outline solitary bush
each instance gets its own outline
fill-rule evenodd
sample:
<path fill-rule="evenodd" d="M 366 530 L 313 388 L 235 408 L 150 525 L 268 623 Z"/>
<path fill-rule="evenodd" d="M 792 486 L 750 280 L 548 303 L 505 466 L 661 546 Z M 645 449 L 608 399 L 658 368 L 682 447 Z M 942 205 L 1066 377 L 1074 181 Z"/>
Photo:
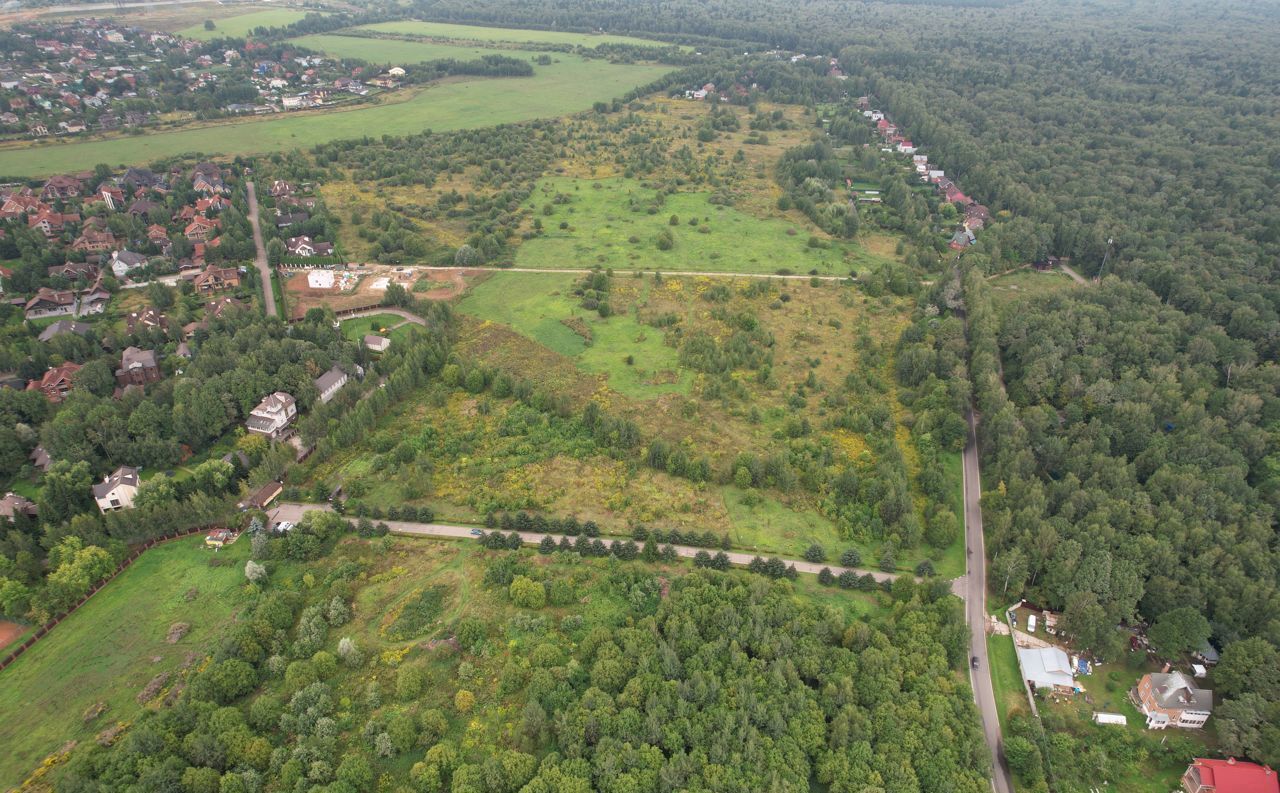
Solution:
<path fill-rule="evenodd" d="M 532 580 L 525 576 L 515 576 L 508 590 L 514 604 L 524 608 L 539 609 L 545 606 L 546 596 L 544 588 L 541 583 Z"/>

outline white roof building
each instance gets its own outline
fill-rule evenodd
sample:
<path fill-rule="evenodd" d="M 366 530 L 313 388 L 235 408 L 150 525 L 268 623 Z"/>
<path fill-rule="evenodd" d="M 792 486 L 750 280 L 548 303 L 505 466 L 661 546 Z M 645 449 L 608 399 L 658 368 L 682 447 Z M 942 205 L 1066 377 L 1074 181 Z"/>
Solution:
<path fill-rule="evenodd" d="M 1071 689 L 1075 686 L 1070 659 L 1066 652 L 1057 647 L 1035 648 L 1018 647 L 1017 652 L 1023 678 L 1037 689 L 1053 689 L 1057 687 Z"/>

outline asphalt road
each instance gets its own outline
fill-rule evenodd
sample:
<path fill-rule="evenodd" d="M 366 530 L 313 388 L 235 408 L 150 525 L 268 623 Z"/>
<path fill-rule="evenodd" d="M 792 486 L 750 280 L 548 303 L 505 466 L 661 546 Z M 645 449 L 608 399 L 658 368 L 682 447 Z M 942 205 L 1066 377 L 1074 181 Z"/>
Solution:
<path fill-rule="evenodd" d="M 277 317 L 277 309 L 273 289 L 271 269 L 268 262 L 267 254 L 259 222 L 259 210 L 256 194 L 256 189 L 253 181 L 247 181 L 246 185 L 249 208 L 248 218 L 251 224 L 254 243 L 256 248 L 255 265 L 259 273 L 263 288 L 266 315 L 270 317 Z"/>
<path fill-rule="evenodd" d="M 993 767 L 993 789 L 998 793 L 1013 793 L 1011 778 L 1001 750 L 1001 733 L 990 669 L 985 627 L 987 622 L 985 557 L 982 516 L 980 506 L 981 484 L 975 417 L 971 409 L 968 416 L 969 434 L 962 458 L 965 536 L 967 553 L 967 572 L 954 589 L 965 602 L 966 617 L 970 628 L 972 654 L 978 658 L 978 667 L 970 670 L 971 683 L 985 738 L 991 752 Z"/>
<path fill-rule="evenodd" d="M 383 521 L 395 534 L 447 538 L 471 538 L 475 527 L 444 524 L 397 521 Z M 826 567 L 837 575 L 847 570 L 851 570 L 859 575 L 870 574 L 878 581 L 892 581 L 897 575 L 877 571 L 843 567 L 836 565 L 822 563 L 816 564 L 801 560 L 783 559 L 789 565 L 794 565 L 798 572 L 816 574 Z M 329 505 L 323 505 L 283 502 L 269 513 L 272 524 L 281 521 L 297 522 L 307 511 L 329 511 Z M 749 564 L 756 554 L 727 551 L 727 555 L 733 564 L 743 566 Z M 677 545 L 675 549 L 680 557 L 693 558 L 699 551 L 708 550 L 713 553 L 719 550 Z M 542 532 L 518 532 L 526 545 L 537 545 L 546 534 Z M 606 542 L 623 537 L 600 537 Z"/>

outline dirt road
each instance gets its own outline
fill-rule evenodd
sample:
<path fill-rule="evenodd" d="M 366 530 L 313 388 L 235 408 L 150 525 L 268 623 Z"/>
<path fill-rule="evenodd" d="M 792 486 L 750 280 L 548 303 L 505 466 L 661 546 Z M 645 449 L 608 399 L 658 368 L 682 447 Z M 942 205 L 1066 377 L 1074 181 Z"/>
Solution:
<path fill-rule="evenodd" d="M 277 316 L 277 310 L 272 281 L 272 273 L 268 261 L 267 254 L 259 221 L 259 209 L 256 197 L 256 189 L 253 181 L 247 181 L 246 185 L 249 210 L 248 218 L 251 224 L 253 238 L 256 250 L 255 263 L 262 283 L 266 314 L 269 318 Z"/>

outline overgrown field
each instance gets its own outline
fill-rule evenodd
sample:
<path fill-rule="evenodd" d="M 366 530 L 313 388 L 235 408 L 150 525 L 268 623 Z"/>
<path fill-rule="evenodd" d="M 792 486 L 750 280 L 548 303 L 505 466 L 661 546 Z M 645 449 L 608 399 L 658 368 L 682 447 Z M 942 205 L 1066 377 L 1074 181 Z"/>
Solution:
<path fill-rule="evenodd" d="M 280 8 L 272 8 L 220 19 L 215 18 L 215 26 L 213 30 L 206 30 L 203 23 L 195 24 L 177 31 L 180 35 L 190 38 L 205 40 L 223 37 L 238 38 L 246 37 L 253 29 L 260 27 L 282 27 L 304 19 L 307 12 Z"/>
<path fill-rule="evenodd" d="M 270 152 L 311 146 L 325 141 L 417 133 L 427 129 L 446 130 L 512 123 L 537 118 L 550 118 L 587 109 L 594 102 L 614 98 L 669 71 L 669 67 L 637 64 L 620 65 L 560 56 L 551 65 L 535 66 L 534 77 L 443 81 L 425 88 L 399 92 L 381 104 L 342 111 L 293 113 L 179 130 L 75 143 L 25 146 L 0 150 L 0 173 L 16 176 L 32 176 L 81 170 L 91 163 L 137 164 L 189 152 L 228 155 Z"/>
<path fill-rule="evenodd" d="M 94 736 L 119 722 L 131 722 L 142 706 L 137 699 L 153 678 L 168 672 L 176 682 L 176 671 L 189 663 L 202 664 L 206 649 L 220 637 L 233 620 L 239 590 L 244 582 L 243 566 L 248 554 L 248 540 L 238 542 L 217 553 L 204 548 L 202 535 L 165 544 L 145 553 L 133 565 L 0 675 L 0 731 L 0 787 L 15 786 L 47 756 L 68 741 L 92 742 Z M 166 640 L 171 627 L 179 622 L 188 624 L 190 630 L 174 644 Z M 162 697 L 170 688 L 166 685 L 150 698 Z M 99 715 L 91 716 L 99 703 L 107 706 Z"/>
<path fill-rule="evenodd" d="M 388 65 L 420 63 L 433 60 L 452 59 L 463 61 L 477 60 L 486 55 L 500 54 L 508 57 L 530 59 L 541 53 L 529 50 L 495 49 L 479 43 L 470 47 L 463 43 L 442 43 L 359 37 L 333 34 L 314 34 L 290 40 L 293 44 L 326 53 L 330 56 L 365 60 L 371 63 Z M 550 54 L 554 61 L 581 63 L 583 59 L 577 56 L 559 52 Z"/>
<path fill-rule="evenodd" d="M 640 46 L 664 46 L 661 42 L 625 36 L 554 31 L 487 27 L 412 20 L 368 24 L 361 29 L 384 33 L 456 40 L 472 40 L 496 42 L 567 44 L 575 46 L 593 47 L 603 44 L 628 44 Z"/>
<path fill-rule="evenodd" d="M 380 509 L 407 503 L 430 505 L 442 520 L 479 523 L 491 511 L 531 510 L 598 521 L 609 532 L 627 533 L 636 524 L 728 533 L 735 547 L 797 557 L 816 542 L 833 554 L 856 547 L 865 566 L 875 566 L 894 545 L 893 568 L 910 570 L 927 557 L 941 575 L 959 575 L 964 560 L 958 535 L 937 548 L 876 529 L 874 516 L 854 517 L 844 500 L 864 497 L 836 492 L 834 478 L 845 468 L 870 482 L 880 467 L 900 458 L 904 477 L 914 478 L 923 466 L 904 422 L 909 420 L 892 380 L 892 345 L 909 318 L 903 302 L 870 298 L 847 283 L 599 273 L 593 276 L 498 272 L 472 288 L 458 306 L 465 320 L 457 349 L 481 370 L 455 373 L 454 386 L 436 386 L 387 416 L 373 438 L 311 471 L 303 491 L 317 492 L 341 483 L 355 500 Z M 633 423 L 636 437 L 620 441 L 593 428 L 585 408 Z M 949 509 L 957 512 L 958 470 L 952 453 L 939 458 Z M 689 461 L 690 468 L 653 460 L 670 454 Z M 921 495 L 910 506 L 926 521 Z M 521 394 L 520 387 L 546 394 L 545 400 Z"/>

